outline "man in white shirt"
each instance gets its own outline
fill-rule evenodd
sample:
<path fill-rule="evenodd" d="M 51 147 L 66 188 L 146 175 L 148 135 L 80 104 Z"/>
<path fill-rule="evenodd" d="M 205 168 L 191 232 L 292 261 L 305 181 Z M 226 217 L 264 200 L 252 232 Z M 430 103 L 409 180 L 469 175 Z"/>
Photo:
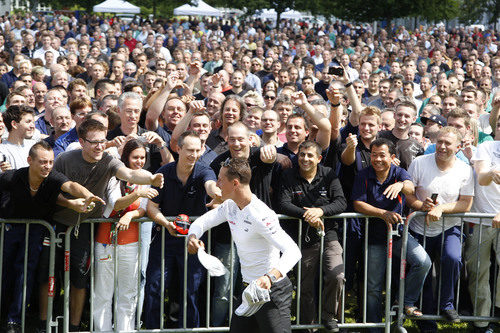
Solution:
<path fill-rule="evenodd" d="M 60 55 L 58 51 L 54 49 L 53 48 L 51 44 L 52 43 L 52 39 L 50 35 L 45 33 L 42 37 L 42 47 L 36 50 L 33 55 L 33 58 L 38 58 L 43 60 L 45 66 L 45 54 L 47 51 L 51 51 L 53 55 L 53 63 L 56 63 L 55 62 Z"/>
<path fill-rule="evenodd" d="M 474 316 L 489 316 L 491 308 L 490 273 L 490 259 L 492 247 L 495 252 L 498 263 L 500 252 L 500 245 L 497 241 L 499 230 L 499 225 L 495 223 L 490 224 L 488 220 L 483 220 L 483 226 L 474 225 L 473 229 L 472 236 L 467 238 L 465 254 L 465 259 L 469 276 L 469 289 L 472 301 L 477 299 L 477 303 L 473 301 L 474 311 Z M 475 196 L 472 208 L 473 212 L 496 214 L 500 208 L 500 121 L 497 121 L 495 135 L 496 141 L 487 141 L 479 145 L 472 159 L 477 177 L 475 184 Z M 488 322 L 475 322 L 474 327 L 485 330 L 488 326 Z M 497 300 L 495 306 L 500 306 Z"/>
<path fill-rule="evenodd" d="M 415 210 L 428 212 L 426 217 L 420 216 L 412 219 L 410 226 L 413 235 L 422 245 L 425 233 L 425 250 L 430 254 L 433 261 L 442 249 L 440 256 L 442 277 L 440 277 L 441 285 L 440 299 L 436 302 L 433 292 L 431 275 L 427 277 L 423 291 L 423 312 L 427 314 L 435 314 L 437 305 L 446 319 L 452 322 L 459 322 L 460 318 L 454 308 L 455 297 L 454 288 L 460 274 L 461 264 L 461 219 L 453 217 L 442 218 L 442 214 L 461 213 L 468 212 L 471 208 L 474 192 L 474 181 L 472 168 L 455 156 L 459 149 L 462 139 L 460 132 L 454 127 L 448 126 L 440 129 L 437 138 L 436 153 L 417 157 L 411 164 L 408 170 L 416 187 L 415 194 L 408 194 L 407 199 L 408 204 Z M 432 321 L 419 322 L 419 326 L 422 331 L 437 331 L 436 323 Z"/>
<path fill-rule="evenodd" d="M 253 316 L 245 317 L 236 315 L 232 317 L 230 332 L 256 332 L 256 325 L 263 332 L 291 332 L 290 310 L 292 299 L 292 284 L 286 275 L 301 258 L 301 252 L 295 243 L 281 227 L 277 215 L 250 191 L 251 168 L 245 159 L 232 159 L 224 162 L 219 174 L 217 185 L 221 190 L 223 203 L 215 209 L 208 212 L 196 220 L 191 226 L 189 232 L 188 251 L 192 254 L 197 253 L 200 248 L 204 248 L 204 243 L 198 239 L 209 229 L 227 221 L 240 258 L 241 272 L 244 284 L 249 284 L 254 280 L 260 288 L 270 289 L 271 301 L 264 304 Z"/>

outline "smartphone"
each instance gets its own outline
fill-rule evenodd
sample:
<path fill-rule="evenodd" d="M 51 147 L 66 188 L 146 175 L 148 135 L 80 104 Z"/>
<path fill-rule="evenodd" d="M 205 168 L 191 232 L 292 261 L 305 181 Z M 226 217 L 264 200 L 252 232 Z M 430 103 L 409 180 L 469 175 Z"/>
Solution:
<path fill-rule="evenodd" d="M 6 156 L 4 154 L 0 154 L 0 163 L 6 162 Z"/>
<path fill-rule="evenodd" d="M 339 76 L 343 76 L 344 75 L 344 71 L 342 67 L 329 67 L 329 69 L 328 74 L 333 75 Z"/>
<path fill-rule="evenodd" d="M 431 196 L 431 200 L 435 203 L 437 202 L 438 193 L 433 193 Z"/>

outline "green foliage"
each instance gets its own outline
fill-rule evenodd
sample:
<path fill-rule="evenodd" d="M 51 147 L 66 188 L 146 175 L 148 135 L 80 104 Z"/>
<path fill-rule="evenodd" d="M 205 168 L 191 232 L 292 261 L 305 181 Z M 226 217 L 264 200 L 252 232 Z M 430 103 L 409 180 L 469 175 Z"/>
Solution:
<path fill-rule="evenodd" d="M 489 18 L 489 23 L 496 23 L 500 16 L 500 0 L 463 0 L 460 9 L 460 20 L 465 23 L 470 24 L 476 23 L 481 19 L 484 14 Z"/>

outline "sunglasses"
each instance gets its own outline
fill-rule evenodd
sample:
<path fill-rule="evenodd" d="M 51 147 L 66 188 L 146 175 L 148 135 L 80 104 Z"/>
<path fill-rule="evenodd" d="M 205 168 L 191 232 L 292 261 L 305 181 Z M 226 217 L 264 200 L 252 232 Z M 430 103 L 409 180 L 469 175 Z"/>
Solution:
<path fill-rule="evenodd" d="M 266 95 L 265 94 L 264 99 L 273 100 L 277 98 L 274 96 Z"/>

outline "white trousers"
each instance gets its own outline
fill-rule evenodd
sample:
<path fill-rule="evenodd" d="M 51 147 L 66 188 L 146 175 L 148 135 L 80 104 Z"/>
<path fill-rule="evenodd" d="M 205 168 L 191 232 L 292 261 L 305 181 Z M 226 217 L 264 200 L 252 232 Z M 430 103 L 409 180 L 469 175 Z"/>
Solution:
<path fill-rule="evenodd" d="M 100 243 L 96 243 L 95 248 L 95 274 L 94 305 L 94 329 L 97 331 L 109 331 L 113 330 L 112 322 L 113 314 L 113 294 L 117 302 L 117 331 L 130 331 L 135 329 L 135 319 L 138 289 L 138 242 L 123 245 L 118 245 L 116 251 L 117 259 L 117 289 L 115 295 L 114 284 L 114 246 Z"/>

